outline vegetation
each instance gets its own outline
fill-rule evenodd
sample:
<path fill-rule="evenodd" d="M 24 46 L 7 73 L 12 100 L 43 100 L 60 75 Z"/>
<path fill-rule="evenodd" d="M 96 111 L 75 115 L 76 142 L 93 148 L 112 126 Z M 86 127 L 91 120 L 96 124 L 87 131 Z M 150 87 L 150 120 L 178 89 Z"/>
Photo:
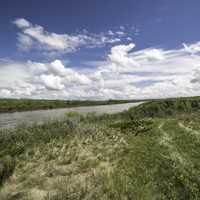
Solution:
<path fill-rule="evenodd" d="M 129 117 L 134 118 L 154 117 L 163 117 L 170 116 L 182 113 L 190 113 L 198 111 L 200 108 L 200 97 L 191 97 L 189 98 L 184 98 L 170 99 L 162 100 L 150 101 L 144 104 L 142 104 L 134 108 L 131 108 L 128 113 L 126 111 L 125 115 L 129 115 Z"/>
<path fill-rule="evenodd" d="M 127 200 L 131 199 L 142 200 L 184 200 L 189 199 L 193 200 L 200 199 L 200 114 L 198 111 L 198 98 L 187 99 L 167 100 L 153 102 L 149 102 L 119 114 L 96 116 L 92 113 L 87 116 L 82 116 L 77 113 L 69 113 L 65 120 L 46 123 L 41 125 L 25 126 L 20 126 L 15 129 L 0 130 L 0 200 L 67 200 L 78 200 L 82 199 L 87 200 L 99 199 L 106 200 L 114 200 L 118 199 Z M 181 110 L 180 105 L 184 107 Z"/>
<path fill-rule="evenodd" d="M 88 106 L 103 105 L 118 104 L 123 103 L 138 102 L 139 100 L 138 101 L 130 100 L 117 100 L 97 101 L 91 101 L 87 100 L 83 101 L 75 100 L 42 100 L 24 99 L 0 99 L 0 113 L 3 112 L 13 112 L 18 111 L 37 110 L 46 109 L 65 108 L 81 106 Z"/>

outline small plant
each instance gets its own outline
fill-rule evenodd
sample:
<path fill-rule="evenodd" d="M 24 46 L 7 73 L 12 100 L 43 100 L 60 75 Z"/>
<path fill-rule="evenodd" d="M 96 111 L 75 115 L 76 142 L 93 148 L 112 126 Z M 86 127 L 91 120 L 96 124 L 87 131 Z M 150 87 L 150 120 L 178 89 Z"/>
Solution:
<path fill-rule="evenodd" d="M 65 113 L 65 116 L 69 118 L 80 118 L 82 115 L 80 113 L 71 111 L 72 112 L 69 112 Z"/>
<path fill-rule="evenodd" d="M 0 185 L 2 185 L 5 180 L 10 176 L 11 176 L 13 172 L 15 167 L 15 163 L 14 159 L 10 156 L 5 156 L 4 158 L 0 159 Z"/>

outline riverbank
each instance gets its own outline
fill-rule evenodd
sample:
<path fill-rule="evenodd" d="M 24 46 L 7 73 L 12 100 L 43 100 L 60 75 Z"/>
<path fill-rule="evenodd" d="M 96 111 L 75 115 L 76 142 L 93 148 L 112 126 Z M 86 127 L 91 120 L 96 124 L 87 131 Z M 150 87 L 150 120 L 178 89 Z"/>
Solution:
<path fill-rule="evenodd" d="M 66 108 L 61 108 L 46 110 L 25 111 L 25 112 L 4 113 L 0 113 L 0 129 L 5 128 L 13 128 L 22 123 L 29 125 L 34 124 L 39 124 L 44 123 L 48 121 L 59 120 L 63 120 L 61 119 L 66 118 L 66 113 L 79 113 L 83 115 L 87 115 L 89 113 L 95 113 L 96 115 L 100 115 L 105 113 L 108 114 L 112 114 L 120 112 L 127 110 L 131 107 L 132 107 L 136 106 L 144 102 L 139 102 L 141 103 L 129 103 L 119 104 L 105 105 L 80 107 Z"/>
<path fill-rule="evenodd" d="M 24 111 L 43 110 L 53 109 L 62 108 L 68 108 L 77 107 L 88 106 L 107 105 L 117 104 L 130 103 L 141 102 L 141 100 L 116 100 L 96 101 L 91 101 L 87 100 L 83 101 L 75 100 L 53 100 L 25 99 L 0 99 L 0 113 L 22 112 Z"/>
<path fill-rule="evenodd" d="M 166 111 L 164 115 L 166 100 L 155 105 L 154 103 L 147 103 L 124 112 L 111 115 L 106 114 L 98 116 L 91 114 L 84 116 L 79 114 L 75 115 L 70 115 L 62 121 L 56 121 L 40 125 L 28 126 L 24 125 L 12 130 L 10 129 L 0 131 L 0 156 L 1 160 L 0 171 L 0 180 L 1 184 L 0 195 L 1 200 L 15 199 L 24 200 L 63 200 L 67 199 L 72 200 L 85 199 L 89 200 L 98 199 L 106 199 L 110 200 L 121 199 L 140 199 L 144 200 L 165 199 L 200 199 L 200 161 L 199 157 L 200 151 L 200 115 L 197 109 L 189 112 L 188 108 L 189 104 L 185 105 L 184 110 L 177 110 L 172 106 L 173 113 Z M 175 105 L 183 105 L 182 101 L 178 100 Z M 147 105 L 149 111 L 143 112 Z M 153 109 L 158 106 L 161 109 Z M 155 113 L 149 117 L 149 113 Z"/>

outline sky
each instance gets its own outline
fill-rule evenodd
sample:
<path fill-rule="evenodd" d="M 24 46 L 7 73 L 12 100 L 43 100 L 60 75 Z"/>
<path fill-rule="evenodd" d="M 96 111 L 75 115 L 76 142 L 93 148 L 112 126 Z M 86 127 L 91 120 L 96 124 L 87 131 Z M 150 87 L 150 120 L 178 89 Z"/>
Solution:
<path fill-rule="evenodd" d="M 200 10 L 200 0 L 111 0 L 59 0 L 55 1 L 49 0 L 22 0 L 18 1 L 8 0 L 1 0 L 0 11 L 0 98 L 34 98 L 57 99 L 88 99 L 92 100 L 117 99 L 136 99 L 159 98 L 200 95 Z"/>

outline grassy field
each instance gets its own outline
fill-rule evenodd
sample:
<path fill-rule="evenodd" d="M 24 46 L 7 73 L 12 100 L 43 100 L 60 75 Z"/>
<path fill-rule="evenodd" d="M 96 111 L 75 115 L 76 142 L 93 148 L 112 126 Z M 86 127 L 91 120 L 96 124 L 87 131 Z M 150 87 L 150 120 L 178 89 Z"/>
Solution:
<path fill-rule="evenodd" d="M 34 110 L 49 109 L 62 108 L 66 108 L 82 106 L 88 106 L 103 105 L 118 104 L 123 103 L 138 102 L 139 100 L 138 101 L 130 100 L 116 100 L 96 101 L 91 101 L 87 100 L 83 101 L 75 100 L 41 100 L 35 99 L 37 100 L 29 99 L 0 99 L 0 113 L 3 112 L 10 112 L 21 111 Z"/>
<path fill-rule="evenodd" d="M 184 99 L 161 101 L 156 103 L 152 102 L 133 108 L 126 112 L 114 115 L 109 115 L 97 116 L 90 114 L 84 117 L 78 114 L 70 113 L 64 121 L 51 122 L 41 125 L 35 125 L 30 127 L 20 126 L 13 130 L 2 130 L 0 133 L 0 200 L 94 200 L 161 200 L 178 199 L 176 200 L 200 199 L 200 113 L 198 109 L 198 105 L 199 99 Z M 184 108 L 180 110 L 180 104 Z"/>

